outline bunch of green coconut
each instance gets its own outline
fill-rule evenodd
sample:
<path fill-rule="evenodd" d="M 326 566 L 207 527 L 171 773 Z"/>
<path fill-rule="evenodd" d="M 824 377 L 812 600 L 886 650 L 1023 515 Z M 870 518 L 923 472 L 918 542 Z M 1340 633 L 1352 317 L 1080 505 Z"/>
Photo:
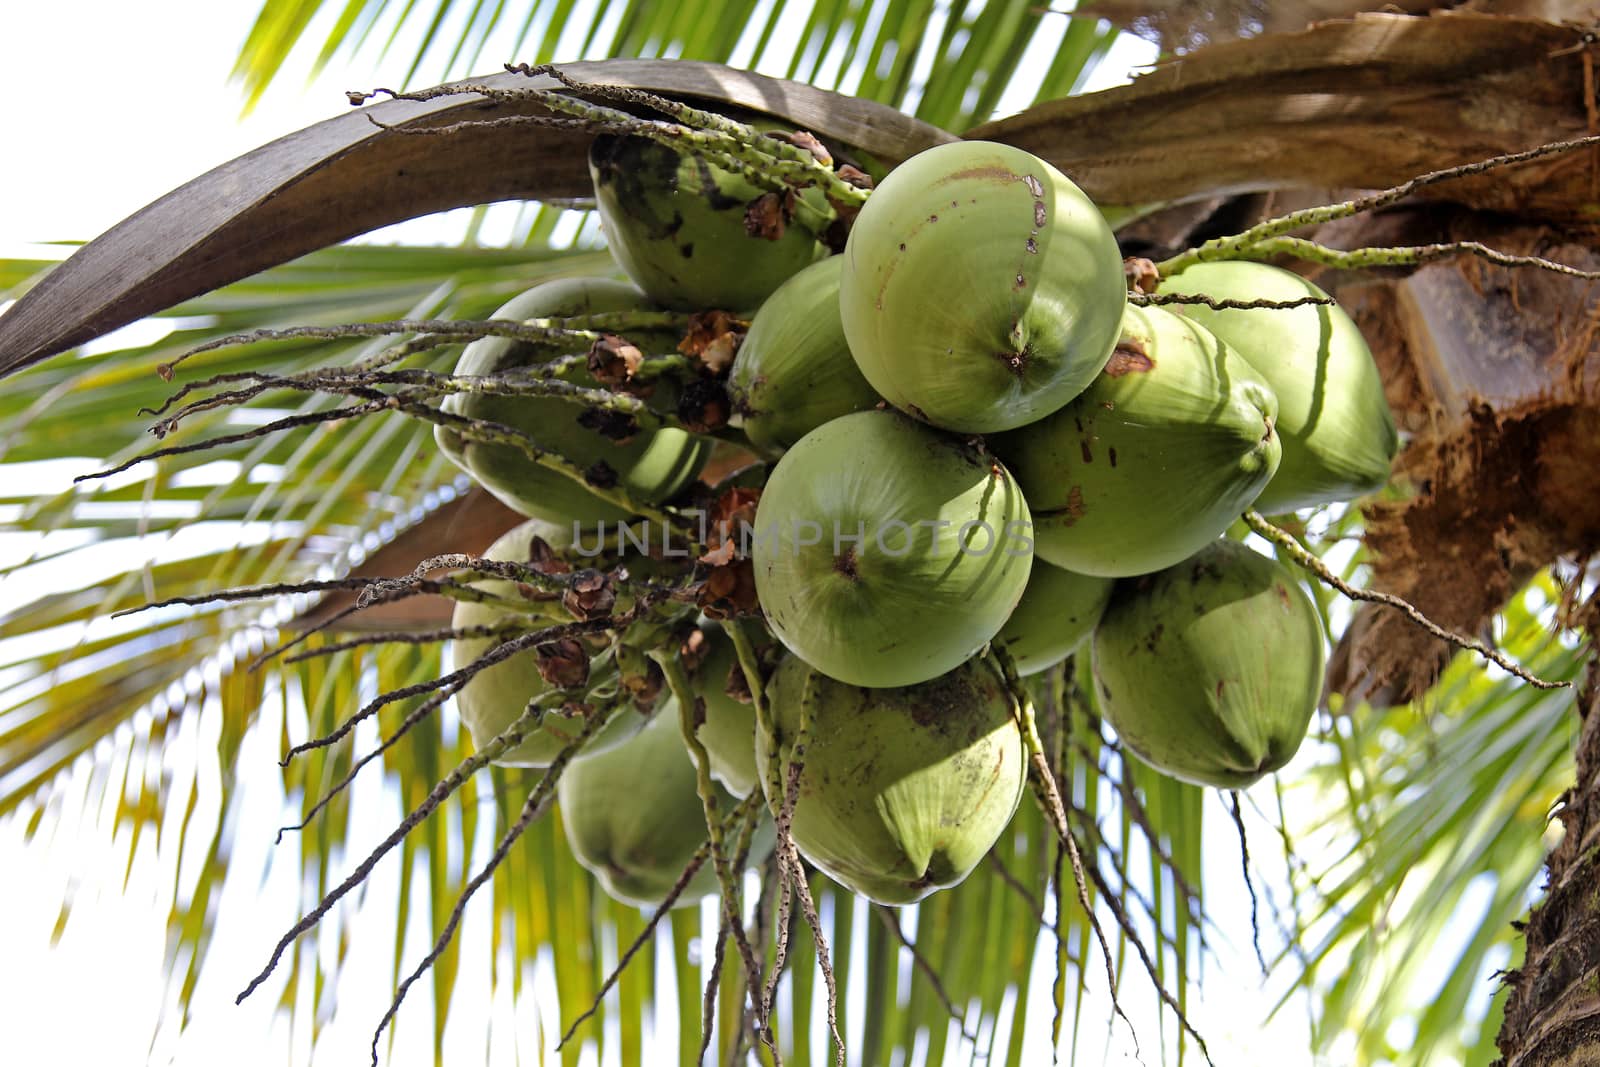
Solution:
<path fill-rule="evenodd" d="M 602 608 L 628 625 L 516 653 L 481 672 L 457 697 L 464 722 L 482 745 L 535 705 L 546 707 L 541 726 L 498 757 L 502 764 L 544 767 L 578 736 L 590 738 L 559 779 L 559 807 L 574 852 L 617 898 L 657 905 L 708 837 L 689 735 L 707 755 L 724 810 L 759 789 L 771 814 L 792 803 L 792 842 L 812 865 L 871 900 L 904 905 L 964 879 L 1011 821 L 1026 788 L 1031 727 L 1018 691 L 1077 652 L 1092 655 L 1096 709 L 1128 749 L 1157 770 L 1192 783 L 1239 789 L 1287 763 L 1300 745 L 1321 692 L 1325 650 L 1319 614 L 1293 574 L 1226 533 L 1246 509 L 1273 514 L 1357 497 L 1384 485 L 1398 440 L 1371 355 L 1351 319 L 1299 275 L 1257 262 L 1206 262 L 1161 281 L 1157 292 L 1299 305 L 1258 309 L 1132 300 L 1118 242 L 1097 208 L 1065 175 L 1032 154 L 997 143 L 959 142 L 923 151 L 880 178 L 856 216 L 811 190 L 777 199 L 739 175 L 636 137 L 600 137 L 590 155 L 595 194 L 611 252 L 630 282 L 599 278 L 544 283 L 506 304 L 495 317 L 525 321 L 614 313 L 721 310 L 746 326 L 730 364 L 678 358 L 681 330 L 636 327 L 595 346 L 637 368 L 678 368 L 627 378 L 622 388 L 646 414 L 619 431 L 580 397 L 460 394 L 445 403 L 453 413 L 517 428 L 568 462 L 560 471 L 513 446 L 440 429 L 437 439 L 456 464 L 530 521 L 499 539 L 488 556 L 576 578 L 559 598 L 509 580 L 481 584 L 496 596 L 457 608 L 456 669 L 492 652 L 516 614 L 569 623 L 595 614 L 583 591 L 604 592 Z M 619 486 L 653 507 L 757 499 L 714 556 L 678 559 L 625 508 L 593 490 Z M 626 596 L 612 603 L 601 579 L 625 575 L 634 590 L 746 560 L 760 608 L 726 623 L 669 597 L 631 614 Z M 490 338 L 468 346 L 457 373 L 502 376 L 583 353 L 578 347 Z M 697 481 L 715 437 L 740 440 L 758 461 L 711 489 Z M 716 385 L 726 387 L 730 424 L 703 434 L 684 421 Z M 696 705 L 686 715 L 657 661 L 682 665 Z M 592 350 L 574 385 L 614 385 Z M 707 864 L 679 902 L 717 889 Z M 751 852 L 752 863 L 772 847 L 769 822 Z M 728 625 L 757 636 L 736 649 Z"/>

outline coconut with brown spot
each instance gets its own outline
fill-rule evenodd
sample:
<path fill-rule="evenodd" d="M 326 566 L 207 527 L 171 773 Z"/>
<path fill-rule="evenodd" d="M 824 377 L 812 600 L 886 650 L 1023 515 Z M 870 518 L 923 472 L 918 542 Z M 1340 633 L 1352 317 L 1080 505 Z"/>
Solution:
<path fill-rule="evenodd" d="M 627 274 L 651 298 L 670 307 L 688 310 L 754 311 L 783 282 L 808 265 L 832 253 L 822 236 L 836 216 L 818 188 L 796 195 L 805 205 L 754 186 L 744 177 L 641 137 L 604 135 L 592 141 L 589 166 L 598 209 L 611 253 Z"/>
<path fill-rule="evenodd" d="M 1116 352 L 1088 390 L 1050 417 L 992 440 L 993 447 L 1017 477 L 1033 514 L 1035 552 L 1050 563 L 1088 576 L 1119 577 L 1152 572 L 1184 559 L 1221 534 L 1253 502 L 1279 465 L 1281 447 L 1275 429 L 1277 402 L 1272 390 L 1245 360 L 1199 326 L 1161 309 L 1128 307 Z"/>
<path fill-rule="evenodd" d="M 960 883 L 983 858 L 1014 815 L 1027 782 L 1023 738 L 995 664 L 976 658 L 933 680 L 911 687 L 868 689 L 836 682 L 791 655 L 778 665 L 770 686 L 774 736 L 756 735 L 764 789 L 787 781 L 803 711 L 809 721 L 791 833 L 800 853 L 835 880 L 878 903 L 904 905 Z M 784 798 L 768 795 L 769 805 L 777 810 Z"/>

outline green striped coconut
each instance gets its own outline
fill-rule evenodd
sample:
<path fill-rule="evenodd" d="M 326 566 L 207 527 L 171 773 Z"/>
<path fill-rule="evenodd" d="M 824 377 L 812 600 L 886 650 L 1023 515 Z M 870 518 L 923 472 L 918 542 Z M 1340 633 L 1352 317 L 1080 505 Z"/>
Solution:
<path fill-rule="evenodd" d="M 841 317 L 851 350 L 866 380 L 891 404 L 935 426 L 967 433 L 990 433 L 1022 426 L 1052 413 L 1087 387 L 1112 354 L 1126 297 L 1121 255 L 1111 230 L 1089 198 L 1060 171 L 1026 151 L 1001 144 L 971 141 L 940 145 L 913 156 L 891 172 L 860 211 L 847 242 L 840 294 Z"/>
<path fill-rule="evenodd" d="M 1323 687 L 1325 659 L 1321 619 L 1307 594 L 1284 567 L 1235 541 L 1218 540 L 1191 558 L 1158 573 L 1121 582 L 1093 638 L 1093 665 L 1101 712 L 1129 748 L 1157 770 L 1185 781 L 1227 789 L 1241 789 L 1287 764 L 1303 741 Z"/>
<path fill-rule="evenodd" d="M 1114 579 L 1077 574 L 1036 558 L 1023 596 L 995 640 L 995 645 L 1005 649 L 1013 658 L 1021 675 L 1034 674 L 1058 663 L 1075 652 L 1099 622 L 1111 595 Z"/>
<path fill-rule="evenodd" d="M 1204 305 L 1178 305 L 1173 310 L 1206 328 L 1243 356 L 1272 388 L 1278 399 L 1277 429 L 1282 439 L 1282 463 L 1256 502 L 1256 509 L 1271 513 L 1351 499 L 1379 489 L 1387 482 L 1398 436 L 1374 359 L 1356 324 L 1342 308 L 1332 304 L 1280 309 L 1213 309 Z M 1217 300 L 1288 302 L 1308 298 L 1328 299 L 1322 289 L 1288 270 L 1262 263 L 1233 261 L 1198 264 L 1162 282 L 1159 292 L 1204 295 Z"/>
<path fill-rule="evenodd" d="M 1196 324 L 1160 309 L 1128 307 L 1116 354 L 1086 391 L 1050 417 L 991 441 L 1021 486 L 1033 515 L 1035 551 L 1044 560 L 1081 574 L 1115 577 L 1148 573 L 1184 559 L 1221 534 L 1255 499 L 1277 468 L 1281 449 L 1274 427 L 1278 405 L 1271 389 L 1246 361 Z"/>
<path fill-rule="evenodd" d="M 461 718 L 475 744 L 481 748 L 520 717 L 530 700 L 552 690 L 539 673 L 536 651 L 529 647 L 477 673 L 454 698 Z M 493 762 L 509 766 L 547 767 L 583 729 L 584 720 L 555 706 L 546 712 L 542 726 Z M 500 537 L 483 553 L 487 558 L 508 562 L 528 562 L 534 537 L 539 537 L 558 551 L 569 546 L 573 535 L 571 528 L 530 519 Z M 461 629 L 522 621 L 538 626 L 569 620 L 554 601 L 546 605 L 530 604 L 530 613 L 542 614 L 548 622 L 493 604 L 457 600 L 452 614 L 452 628 Z M 584 748 L 585 754 L 603 751 L 617 745 L 639 731 L 645 720 L 629 703 L 613 714 L 610 720 Z M 461 670 L 503 642 L 503 637 L 473 637 L 454 640 L 446 647 L 449 670 Z M 475 587 L 504 597 L 518 597 L 517 583 L 502 579 L 489 579 L 473 583 Z"/>
<path fill-rule="evenodd" d="M 839 312 L 839 287 L 844 258 L 836 255 L 809 266 L 784 283 L 762 304 L 739 348 L 730 373 L 729 390 L 744 431 L 752 443 L 763 450 L 782 451 L 825 422 L 843 415 L 872 408 L 882 400 L 859 371 L 846 342 Z"/>
<path fill-rule="evenodd" d="M 677 704 L 669 698 L 644 729 L 621 746 L 569 763 L 558 782 L 557 797 L 565 834 L 578 862 L 597 877 L 608 894 L 620 901 L 642 907 L 659 906 L 702 844 L 709 838 L 697 785 L 697 773 L 681 735 Z M 709 857 L 673 906 L 690 906 L 720 888 Z M 750 861 L 759 862 L 772 851 L 776 832 L 770 819 L 764 816 L 753 840 Z M 719 788 L 719 813 L 731 812 L 738 801 Z"/>
<path fill-rule="evenodd" d="M 794 654 L 835 679 L 861 686 L 903 686 L 924 682 L 950 671 L 984 647 L 998 633 L 1023 593 L 1033 557 L 1027 541 L 1028 507 L 1010 474 L 980 442 L 943 434 L 891 410 L 843 415 L 806 435 L 778 461 L 758 504 L 751 547 L 758 597 L 774 633 Z"/>
<path fill-rule="evenodd" d="M 458 393 L 447 397 L 441 407 L 448 413 L 504 424 L 529 434 L 538 444 L 565 457 L 585 471 L 600 463 L 616 474 L 617 484 L 645 502 L 655 503 L 677 494 L 696 478 L 709 453 L 709 443 L 673 427 L 640 432 L 625 442 L 614 441 L 578 423 L 586 408 L 559 398 Z M 515 444 L 477 442 L 446 426 L 435 427 L 435 439 L 447 456 L 481 485 L 518 512 L 553 522 L 589 524 L 628 519 L 628 512 L 594 495 L 582 482 L 536 462 Z M 612 312 L 655 310 L 643 293 L 625 283 L 599 277 L 550 281 L 520 294 L 495 312 L 494 318 L 521 320 Z M 456 368 L 457 375 L 486 375 L 514 368 L 534 366 L 575 350 L 572 342 L 541 344 L 497 337 L 477 340 L 465 348 Z M 678 340 L 668 331 L 629 338 L 646 351 L 674 351 Z M 595 386 L 593 379 L 581 374 L 571 379 L 576 385 Z"/>
<path fill-rule="evenodd" d="M 623 270 L 651 298 L 667 306 L 687 310 L 753 311 L 783 282 L 809 264 L 832 253 L 815 232 L 796 219 L 774 240 L 747 232 L 745 215 L 751 203 L 766 193 L 741 176 L 641 137 L 597 136 L 590 149 L 589 166 L 598 209 L 611 253 Z M 826 202 L 813 192 L 807 201 L 827 212 Z"/>
<path fill-rule="evenodd" d="M 994 664 L 976 658 L 933 680 L 912 687 L 867 689 L 836 682 L 791 655 L 781 662 L 770 683 L 774 736 L 757 733 L 757 757 L 770 808 L 779 809 L 784 797 L 771 795 L 772 783 L 786 783 L 804 708 L 809 724 L 791 827 L 794 843 L 807 859 L 841 884 L 881 904 L 904 905 L 961 882 L 983 858 L 1014 815 L 1027 782 L 1024 740 Z"/>

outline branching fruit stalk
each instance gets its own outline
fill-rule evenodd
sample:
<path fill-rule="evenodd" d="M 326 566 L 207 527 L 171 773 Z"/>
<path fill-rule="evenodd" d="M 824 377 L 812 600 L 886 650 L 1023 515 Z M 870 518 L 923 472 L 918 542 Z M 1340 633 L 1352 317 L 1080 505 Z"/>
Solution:
<path fill-rule="evenodd" d="M 719 882 L 723 923 L 732 933 L 745 968 L 752 999 L 759 1001 L 761 969 L 744 930 L 740 886 L 742 867 L 734 868 L 726 846 L 723 823 L 718 811 L 717 787 L 711 777 L 710 758 L 698 735 L 698 729 L 704 719 L 704 711 L 689 679 L 679 654 L 656 650 L 649 655 L 660 665 L 669 688 L 678 704 L 680 731 L 696 768 L 698 793 L 701 799 L 709 835 L 712 862 Z M 769 1045 L 774 1044 L 768 1016 L 761 1020 L 763 1041 Z M 747 851 L 750 835 L 744 832 L 741 836 Z"/>
<path fill-rule="evenodd" d="M 1548 681 L 1538 677 L 1499 651 L 1477 639 L 1445 629 L 1429 619 L 1409 602 L 1396 595 L 1358 588 L 1345 581 L 1295 539 L 1292 534 L 1274 525 L 1252 509 L 1244 513 L 1243 518 L 1253 531 L 1271 542 L 1296 564 L 1351 600 L 1371 602 L 1395 608 L 1431 635 L 1456 647 L 1473 652 L 1533 686 L 1542 689 L 1570 688 L 1572 683 L 1565 681 Z"/>

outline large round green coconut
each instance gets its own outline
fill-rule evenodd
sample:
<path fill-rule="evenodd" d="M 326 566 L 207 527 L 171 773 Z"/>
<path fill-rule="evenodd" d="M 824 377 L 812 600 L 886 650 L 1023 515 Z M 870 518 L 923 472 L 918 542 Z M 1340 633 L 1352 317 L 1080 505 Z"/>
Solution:
<path fill-rule="evenodd" d="M 1114 235 L 1091 200 L 1058 169 L 1020 148 L 970 140 L 933 147 L 901 163 L 874 192 L 854 222 L 846 248 L 840 296 L 842 322 L 852 352 L 867 382 L 893 405 L 933 425 L 960 432 L 991 433 L 1026 425 L 1052 413 L 1088 386 L 1112 354 L 1126 297 L 1122 260 Z"/>
<path fill-rule="evenodd" d="M 836 682 L 792 656 L 784 658 L 770 682 L 774 737 L 757 732 L 757 757 L 770 807 L 778 811 L 785 798 L 771 795 L 772 783 L 786 784 L 804 709 L 809 725 L 790 832 L 797 847 L 811 863 L 850 889 L 882 904 L 908 904 L 961 882 L 984 857 L 1014 815 L 1026 784 L 1026 760 L 1022 735 L 995 665 L 976 658 L 929 682 L 909 687 L 868 689 Z"/>
<path fill-rule="evenodd" d="M 696 478 L 709 453 L 709 442 L 675 428 L 641 431 L 621 443 L 579 423 L 587 408 L 557 397 L 455 393 L 446 398 L 441 408 L 448 413 L 502 424 L 530 435 L 538 445 L 559 454 L 587 472 L 601 465 L 615 476 L 615 484 L 648 504 L 672 497 Z M 534 460 L 516 444 L 475 441 L 453 427 L 436 426 L 435 439 L 447 456 L 499 499 L 520 513 L 558 523 L 592 524 L 629 518 L 628 512 L 596 496 L 586 484 Z M 493 317 L 517 321 L 616 312 L 655 310 L 644 295 L 628 284 L 604 278 L 575 278 L 544 283 L 517 296 L 496 311 Z M 538 365 L 575 350 L 572 342 L 536 343 L 491 336 L 466 347 L 456 367 L 457 375 L 483 375 Z M 670 333 L 637 334 L 629 339 L 646 352 L 672 352 L 678 342 Z M 575 384 L 592 387 L 597 383 L 585 373 L 569 379 Z"/>
<path fill-rule="evenodd" d="M 778 462 L 759 501 L 751 543 L 756 586 L 763 611 L 777 637 L 796 655 L 835 679 L 862 686 L 909 686 L 940 676 L 972 656 L 997 634 L 1022 594 L 1033 558 L 1027 540 L 1028 508 L 1010 474 L 980 442 L 943 434 L 893 411 L 871 411 L 835 418 L 804 437 Z"/>
<path fill-rule="evenodd" d="M 1342 308 L 1331 304 L 1279 309 L 1214 309 L 1204 305 L 1176 305 L 1171 309 L 1201 325 L 1242 355 L 1271 387 L 1278 399 L 1277 429 L 1282 441 L 1282 463 L 1256 502 L 1256 509 L 1270 513 L 1349 499 L 1380 489 L 1388 480 L 1391 462 L 1398 448 L 1398 436 L 1375 361 L 1358 327 Z M 1295 273 L 1264 263 L 1232 261 L 1197 264 L 1162 282 L 1159 292 L 1204 295 L 1216 300 L 1289 302 L 1310 298 L 1327 299 L 1327 293 Z"/>
<path fill-rule="evenodd" d="M 1016 477 L 1032 513 L 1035 552 L 1046 561 L 1081 574 L 1115 577 L 1153 572 L 1187 557 L 1218 536 L 1252 503 L 1277 468 L 1281 449 L 1275 429 L 1277 405 L 1271 389 L 1244 359 L 1196 324 L 1158 308 L 1128 307 L 1116 353 L 1086 391 L 1050 417 L 992 440 L 993 447 Z"/>
<path fill-rule="evenodd" d="M 1157 770 L 1185 781 L 1227 789 L 1241 789 L 1288 763 L 1303 741 L 1323 687 L 1325 659 L 1321 620 L 1310 599 L 1287 569 L 1238 542 L 1219 539 L 1189 559 L 1160 572 L 1120 583 L 1093 639 L 1093 666 L 1101 712 L 1125 745 Z"/>

